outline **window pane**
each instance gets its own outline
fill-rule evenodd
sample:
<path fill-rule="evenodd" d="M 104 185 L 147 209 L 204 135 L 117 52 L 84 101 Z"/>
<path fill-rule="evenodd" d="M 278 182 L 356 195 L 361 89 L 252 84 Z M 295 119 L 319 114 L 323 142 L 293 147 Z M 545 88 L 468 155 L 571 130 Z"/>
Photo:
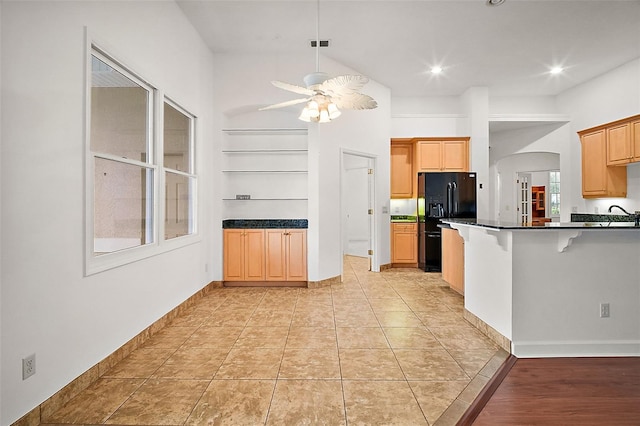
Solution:
<path fill-rule="evenodd" d="M 115 161 L 96 158 L 95 163 L 94 192 L 94 254 L 98 255 L 147 244 L 153 242 L 153 204 L 152 200 L 153 170 L 149 168 L 132 165 Z"/>
<path fill-rule="evenodd" d="M 110 154 L 146 162 L 148 158 L 149 136 L 148 131 L 149 91 L 96 57 L 92 55 L 91 125 L 91 151 Z"/>
<path fill-rule="evenodd" d="M 169 104 L 165 103 L 164 106 L 164 167 L 188 173 L 193 173 L 190 164 L 190 154 L 191 137 L 190 133 L 191 127 L 191 118 L 187 116 Z"/>
<path fill-rule="evenodd" d="M 169 239 L 193 233 L 192 196 L 194 189 L 194 184 L 195 180 L 186 176 L 174 173 L 168 172 L 165 175 L 165 239 Z"/>

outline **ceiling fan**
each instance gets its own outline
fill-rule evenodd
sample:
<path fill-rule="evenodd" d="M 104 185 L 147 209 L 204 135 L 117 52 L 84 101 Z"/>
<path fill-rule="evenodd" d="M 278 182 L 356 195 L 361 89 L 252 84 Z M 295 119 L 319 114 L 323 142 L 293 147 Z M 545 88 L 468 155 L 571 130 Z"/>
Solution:
<path fill-rule="evenodd" d="M 336 118 L 341 115 L 340 108 L 356 110 L 373 109 L 377 107 L 377 102 L 371 97 L 358 91 L 370 80 L 366 77 L 359 75 L 343 75 L 331 78 L 328 74 L 319 71 L 319 49 L 320 45 L 319 30 L 319 0 L 317 0 L 317 20 L 315 45 L 316 51 L 316 72 L 306 75 L 303 80 L 306 87 L 278 81 L 271 82 L 275 87 L 306 96 L 306 97 L 283 102 L 263 107 L 258 110 L 268 110 L 306 103 L 306 105 L 298 118 L 303 121 L 324 123 Z"/>

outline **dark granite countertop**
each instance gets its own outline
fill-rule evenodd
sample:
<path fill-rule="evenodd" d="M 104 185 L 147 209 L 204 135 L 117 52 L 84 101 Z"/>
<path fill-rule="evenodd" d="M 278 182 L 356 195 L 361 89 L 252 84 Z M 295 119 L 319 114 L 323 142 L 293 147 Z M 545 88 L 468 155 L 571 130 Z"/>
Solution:
<path fill-rule="evenodd" d="M 457 224 L 455 223 L 500 230 L 541 230 L 580 229 L 600 230 L 615 229 L 621 229 L 636 230 L 640 231 L 640 227 L 635 226 L 634 222 L 614 222 L 616 221 L 606 222 L 547 222 L 543 226 L 523 225 L 518 223 L 510 222 L 486 220 L 469 220 L 443 219 L 442 223 Z"/>
<path fill-rule="evenodd" d="M 417 222 L 417 216 L 413 215 L 391 215 L 389 220 L 393 223 L 413 223 Z"/>
<path fill-rule="evenodd" d="M 272 229 L 308 229 L 308 219 L 226 219 L 222 221 L 222 229 L 263 229 L 267 228 Z"/>

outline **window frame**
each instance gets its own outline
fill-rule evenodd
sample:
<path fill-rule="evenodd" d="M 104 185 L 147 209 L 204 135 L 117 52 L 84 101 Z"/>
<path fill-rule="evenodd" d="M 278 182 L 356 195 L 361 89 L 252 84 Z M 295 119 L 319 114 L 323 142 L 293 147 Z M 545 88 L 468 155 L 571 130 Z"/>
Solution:
<path fill-rule="evenodd" d="M 162 140 L 158 147 L 158 158 L 162 159 L 161 163 L 161 189 L 162 193 L 161 204 L 163 219 L 159 225 L 159 235 L 164 243 L 168 243 L 173 241 L 187 238 L 198 233 L 198 199 L 197 195 L 198 191 L 198 180 L 196 160 L 196 125 L 197 117 L 179 104 L 167 96 L 164 96 L 162 104 L 159 108 L 163 111 L 162 116 Z M 189 209 L 191 213 L 191 220 L 189 224 L 189 233 L 185 235 L 167 239 L 165 235 L 166 211 L 166 176 L 168 172 L 177 175 L 185 177 L 191 182 L 193 182 L 193 187 L 190 186 L 190 198 Z M 190 172 L 185 172 L 167 167 L 164 163 L 164 107 L 166 103 L 189 119 L 189 156 L 188 161 Z"/>
<path fill-rule="evenodd" d="M 166 96 L 163 91 L 146 79 L 118 55 L 110 54 L 87 35 L 87 42 L 85 52 L 85 66 L 84 145 L 85 153 L 84 160 L 85 190 L 84 227 L 84 276 L 89 276 L 200 242 L 198 215 L 199 193 L 196 147 L 198 143 L 196 130 L 197 116 Z M 104 159 L 147 168 L 152 171 L 153 181 L 150 195 L 152 212 L 152 242 L 104 254 L 94 255 L 94 217 L 95 209 L 94 198 L 95 158 Z M 149 102 L 147 116 L 147 163 L 110 154 L 93 152 L 91 146 L 91 113 L 92 59 L 93 55 L 144 88 L 149 90 Z M 193 232 L 187 235 L 165 240 L 164 236 L 165 172 L 163 152 L 163 107 L 166 100 L 170 101 L 171 106 L 186 114 L 191 120 L 190 145 L 190 160 L 192 169 L 188 176 L 193 178 L 195 183 L 191 197 Z"/>

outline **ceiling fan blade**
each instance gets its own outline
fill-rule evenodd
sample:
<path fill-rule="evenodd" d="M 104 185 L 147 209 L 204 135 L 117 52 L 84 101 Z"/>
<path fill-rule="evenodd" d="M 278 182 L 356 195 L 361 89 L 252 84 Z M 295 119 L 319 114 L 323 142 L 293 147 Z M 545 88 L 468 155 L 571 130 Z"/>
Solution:
<path fill-rule="evenodd" d="M 279 81 L 273 81 L 271 82 L 275 87 L 295 93 L 310 96 L 316 95 L 315 91 L 304 87 L 291 84 Z"/>
<path fill-rule="evenodd" d="M 306 102 L 310 100 L 310 98 L 300 98 L 298 99 L 292 100 L 279 103 L 260 108 L 259 109 L 260 111 L 273 109 L 286 107 Z"/>
<path fill-rule="evenodd" d="M 369 80 L 367 77 L 359 75 L 342 75 L 327 80 L 320 85 L 320 90 L 327 94 L 331 95 L 350 94 L 348 93 L 358 92 Z"/>
<path fill-rule="evenodd" d="M 374 109 L 377 107 L 377 103 L 371 96 L 360 93 L 352 93 L 347 95 L 341 96 L 333 96 L 332 100 L 338 108 L 355 110 Z"/>

